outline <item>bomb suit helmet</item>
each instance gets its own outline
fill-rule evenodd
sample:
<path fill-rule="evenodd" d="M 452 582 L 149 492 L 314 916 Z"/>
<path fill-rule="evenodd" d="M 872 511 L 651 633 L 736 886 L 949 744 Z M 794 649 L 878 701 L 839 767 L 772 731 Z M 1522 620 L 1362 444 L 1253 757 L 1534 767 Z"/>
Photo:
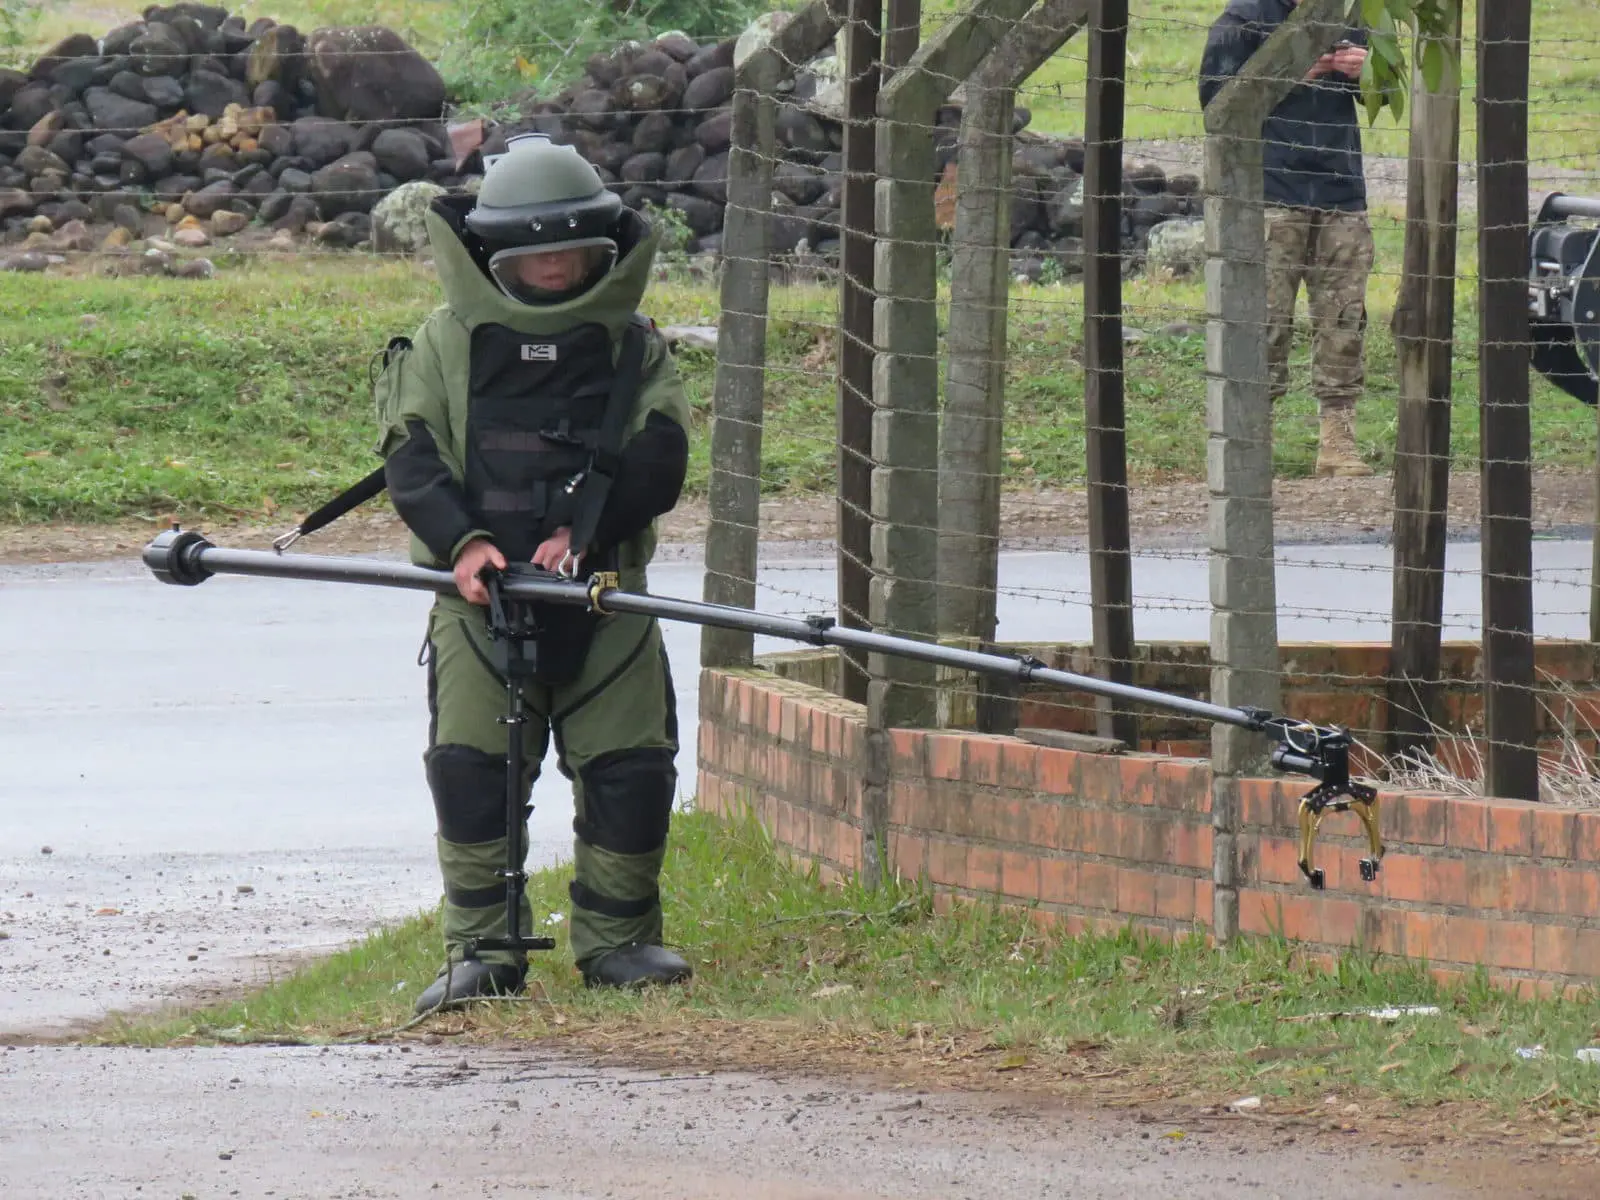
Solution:
<path fill-rule="evenodd" d="M 477 241 L 479 263 L 498 288 L 512 300 L 529 305 L 559 304 L 581 295 L 613 268 L 618 256 L 618 223 L 624 211 L 619 195 L 607 188 L 598 173 L 572 146 L 556 145 L 542 134 L 519 134 L 508 139 L 506 151 L 489 159 L 475 205 L 465 217 L 466 228 Z"/>

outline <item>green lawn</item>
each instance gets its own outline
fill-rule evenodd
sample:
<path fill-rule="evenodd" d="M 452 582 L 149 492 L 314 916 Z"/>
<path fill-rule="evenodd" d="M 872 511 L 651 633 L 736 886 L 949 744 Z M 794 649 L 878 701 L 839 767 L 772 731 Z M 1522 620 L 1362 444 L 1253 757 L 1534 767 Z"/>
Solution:
<path fill-rule="evenodd" d="M 667 938 L 696 968 L 691 989 L 643 997 L 588 992 L 578 982 L 565 945 L 568 866 L 541 871 L 529 882 L 534 921 L 558 940 L 555 951 L 533 956 L 534 1003 L 481 1006 L 467 1024 L 457 1015 L 430 1018 L 448 1029 L 515 1039 L 573 1039 L 610 1052 L 677 1045 L 679 1068 L 691 1068 L 731 1033 L 769 1064 L 804 1060 L 809 1071 L 870 1060 L 881 1071 L 956 1055 L 990 1080 L 1022 1083 L 1135 1072 L 1155 1086 L 1225 1102 L 1243 1095 L 1316 1103 L 1334 1091 L 1346 1102 L 1369 1097 L 1403 1107 L 1465 1101 L 1505 1118 L 1559 1112 L 1568 1120 L 1599 1112 L 1593 1066 L 1574 1060 L 1574 1051 L 1591 1043 L 1600 1011 L 1595 999 L 1521 1001 L 1474 981 L 1441 987 L 1420 964 L 1385 961 L 1354 949 L 1324 971 L 1283 940 L 1263 937 L 1217 952 L 1198 933 L 1169 944 L 1125 933 L 1071 938 L 1033 926 L 1025 912 L 979 904 L 936 916 L 929 895 L 910 882 L 893 881 L 876 893 L 852 883 L 832 888 L 790 868 L 755 821 L 725 822 L 704 814 L 678 814 L 662 878 Z M 433 977 L 441 956 L 435 915 L 428 912 L 242 999 L 191 1012 L 115 1022 L 98 1040 L 138 1045 L 363 1038 L 408 1021 L 415 996 Z M 1385 1021 L 1307 1019 L 1312 1014 L 1412 1005 L 1439 1007 L 1439 1013 Z M 1545 1057 L 1522 1061 L 1516 1048 L 1543 1045 Z"/>
<path fill-rule="evenodd" d="M 373 358 L 392 334 L 410 332 L 437 299 L 436 285 L 425 268 L 358 255 L 319 256 L 292 263 L 223 254 L 214 281 L 0 275 L 0 521 L 215 518 L 303 510 L 371 468 L 374 430 L 368 380 Z M 1017 286 L 1013 292 L 1008 374 L 1005 479 L 1009 486 L 1060 486 L 1082 480 L 1084 469 L 1080 286 Z M 1128 445 L 1135 481 L 1204 477 L 1204 339 L 1159 333 L 1170 322 L 1203 322 L 1203 288 L 1198 282 L 1135 279 L 1125 289 L 1129 324 L 1150 334 L 1127 351 Z M 815 287 L 774 290 L 763 484 L 771 496 L 831 490 L 834 470 L 833 292 Z M 1372 282 L 1369 393 L 1357 428 L 1364 450 L 1382 467 L 1393 447 L 1395 402 L 1389 318 L 1396 282 L 1391 268 Z M 1533 441 L 1537 466 L 1582 469 L 1593 461 L 1593 414 L 1536 380 Z M 1460 349 L 1452 439 L 1459 469 L 1474 469 L 1477 456 L 1475 317 L 1471 286 L 1464 286 L 1457 331 Z M 1314 402 L 1298 391 L 1279 406 L 1277 468 L 1286 478 L 1309 474 L 1315 450 Z M 689 492 L 704 490 L 709 439 L 705 431 L 716 364 L 709 353 L 685 349 L 678 359 L 696 416 Z M 715 323 L 718 300 L 707 283 L 658 284 L 648 305 L 660 323 Z M 1381 262 L 1398 260 L 1399 231 L 1379 226 Z"/>

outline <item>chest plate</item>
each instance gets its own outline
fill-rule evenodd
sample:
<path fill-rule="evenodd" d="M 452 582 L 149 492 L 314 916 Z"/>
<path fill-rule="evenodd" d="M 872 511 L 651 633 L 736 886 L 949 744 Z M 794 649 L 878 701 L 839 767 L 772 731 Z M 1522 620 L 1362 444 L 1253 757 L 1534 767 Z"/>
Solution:
<path fill-rule="evenodd" d="M 572 519 L 577 477 L 588 464 L 603 418 L 614 375 L 610 337 L 602 324 L 586 324 L 554 335 L 529 335 L 496 324 L 475 327 L 471 342 L 465 480 L 468 502 L 509 558 L 527 562 L 545 537 Z"/>

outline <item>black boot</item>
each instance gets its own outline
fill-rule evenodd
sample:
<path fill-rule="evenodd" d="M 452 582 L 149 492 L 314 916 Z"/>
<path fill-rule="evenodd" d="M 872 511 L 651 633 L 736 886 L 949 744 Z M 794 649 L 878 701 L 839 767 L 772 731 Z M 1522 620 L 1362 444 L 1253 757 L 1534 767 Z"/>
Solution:
<path fill-rule="evenodd" d="M 419 1015 L 437 1007 L 453 1007 L 484 996 L 515 994 L 522 991 L 526 968 L 506 963 L 486 963 L 473 958 L 444 967 L 435 982 L 424 991 L 416 1002 L 415 1011 Z M 447 985 L 450 993 L 446 998 Z"/>
<path fill-rule="evenodd" d="M 642 987 L 650 984 L 683 982 L 692 976 L 691 967 L 684 959 L 671 951 L 653 944 L 633 944 L 607 952 L 581 968 L 587 987 Z"/>

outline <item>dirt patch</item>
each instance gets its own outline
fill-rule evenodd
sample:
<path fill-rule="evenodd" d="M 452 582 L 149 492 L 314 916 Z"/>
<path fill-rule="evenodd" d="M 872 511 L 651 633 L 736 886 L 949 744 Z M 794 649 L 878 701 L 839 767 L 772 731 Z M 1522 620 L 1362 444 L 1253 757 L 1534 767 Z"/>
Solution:
<path fill-rule="evenodd" d="M 1370 479 L 1280 480 L 1276 486 L 1277 535 L 1281 543 L 1366 541 L 1387 537 L 1393 523 L 1392 479 L 1382 476 Z M 140 549 L 165 526 L 141 520 L 101 524 L 57 522 L 0 526 L 0 564 L 137 560 Z M 1002 497 L 1003 544 L 1012 549 L 1068 548 L 1088 537 L 1087 492 L 1077 489 L 1010 491 Z M 1130 517 L 1135 544 L 1204 543 L 1210 496 L 1203 480 L 1138 485 L 1130 489 Z M 339 554 L 402 554 L 407 546 L 406 530 L 392 511 L 375 503 L 295 545 L 296 552 Z M 1563 532 L 1586 536 L 1594 521 L 1593 479 L 1587 472 L 1539 471 L 1534 474 L 1534 531 L 1543 534 Z M 761 535 L 763 542 L 828 546 L 835 540 L 836 502 L 830 495 L 770 499 L 761 505 Z M 192 523 L 221 545 L 264 550 L 294 523 L 294 515 L 271 519 Z M 705 500 L 687 500 L 662 520 L 663 554 L 678 557 L 696 551 L 703 543 L 709 515 Z M 1478 534 L 1480 479 L 1476 474 L 1458 474 L 1451 482 L 1448 529 L 1452 536 Z"/>

